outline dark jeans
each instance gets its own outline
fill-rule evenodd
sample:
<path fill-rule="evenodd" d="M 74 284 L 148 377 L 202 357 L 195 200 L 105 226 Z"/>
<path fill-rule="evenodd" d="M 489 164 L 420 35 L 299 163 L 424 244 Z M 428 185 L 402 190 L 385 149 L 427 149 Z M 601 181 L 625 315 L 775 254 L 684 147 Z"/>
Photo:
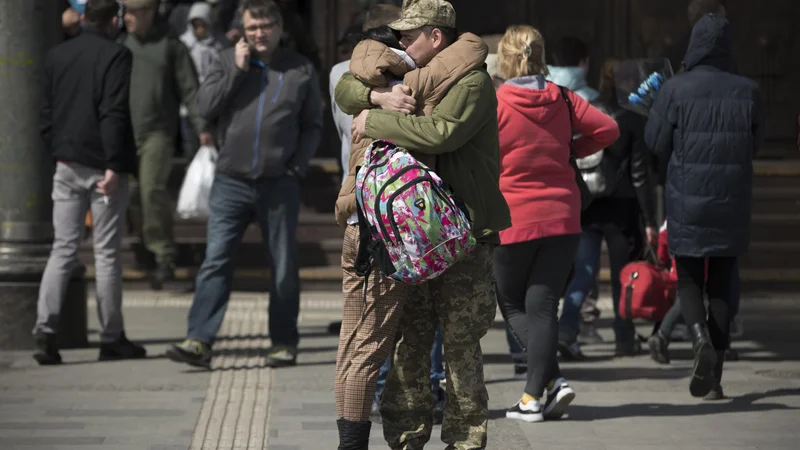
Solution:
<path fill-rule="evenodd" d="M 736 263 L 736 257 L 708 257 L 708 279 L 704 282 L 705 274 L 705 258 L 675 256 L 678 278 L 678 296 L 681 300 L 681 308 L 684 319 L 689 326 L 698 323 L 707 323 L 712 344 L 717 351 L 727 350 L 729 346 L 729 334 L 731 315 L 728 301 L 731 297 L 731 283 L 732 273 Z M 707 294 L 709 302 L 708 315 L 704 303 L 704 290 Z"/>
<path fill-rule="evenodd" d="M 665 338 L 669 339 L 674 328 L 682 320 L 681 303 L 680 297 L 676 294 L 676 300 L 672 307 L 665 316 L 660 324 L 658 329 Z M 729 313 L 731 321 L 738 315 L 740 304 L 740 281 L 738 260 L 734 263 L 734 267 L 731 275 L 730 298 L 728 299 Z"/>
<path fill-rule="evenodd" d="M 213 343 L 223 320 L 231 291 L 234 255 L 246 229 L 254 217 L 259 223 L 264 241 L 268 244 L 272 268 L 269 293 L 269 332 L 273 346 L 294 348 L 298 343 L 297 321 L 299 310 L 299 276 L 296 235 L 300 202 L 298 179 L 288 175 L 277 178 L 260 179 L 255 181 L 238 178 L 217 173 L 212 186 L 209 203 L 210 215 L 207 227 L 207 246 L 205 258 L 197 275 L 194 300 L 188 317 L 188 338 L 202 341 L 209 344 Z"/>
<path fill-rule="evenodd" d="M 631 249 L 633 244 L 632 238 L 626 234 L 624 230 L 612 223 L 601 225 L 588 225 L 583 228 L 583 232 L 580 236 L 580 243 L 574 258 L 574 275 L 567 289 L 564 299 L 564 304 L 559 325 L 565 340 L 574 340 L 578 332 L 582 306 L 587 296 L 592 289 L 600 269 L 600 261 L 602 240 L 606 240 L 610 262 L 610 272 L 613 304 L 615 316 L 612 324 L 617 343 L 629 343 L 635 339 L 635 329 L 631 320 L 624 320 L 619 317 L 618 307 L 621 288 L 619 276 L 622 269 L 630 260 Z"/>
<path fill-rule="evenodd" d="M 557 360 L 558 326 L 558 306 L 562 291 L 572 265 L 579 238 L 578 234 L 553 236 L 520 243 L 500 246 L 494 251 L 494 269 L 500 309 L 515 336 L 527 353 L 528 370 L 525 394 L 541 397 L 548 382 L 561 376 Z"/>
<path fill-rule="evenodd" d="M 445 371 L 443 359 L 443 344 L 441 332 L 439 328 L 437 328 L 431 353 L 431 367 L 430 376 L 432 391 L 440 398 L 437 400 L 442 400 L 443 391 L 440 390 L 440 382 L 445 379 Z M 390 355 L 380 369 L 377 384 L 376 392 L 374 398 L 374 402 L 378 402 L 384 390 L 387 376 L 391 368 L 392 355 Z"/>
<path fill-rule="evenodd" d="M 180 120 L 181 144 L 182 155 L 191 161 L 193 159 L 199 148 L 199 139 L 188 117 L 182 117 Z"/>

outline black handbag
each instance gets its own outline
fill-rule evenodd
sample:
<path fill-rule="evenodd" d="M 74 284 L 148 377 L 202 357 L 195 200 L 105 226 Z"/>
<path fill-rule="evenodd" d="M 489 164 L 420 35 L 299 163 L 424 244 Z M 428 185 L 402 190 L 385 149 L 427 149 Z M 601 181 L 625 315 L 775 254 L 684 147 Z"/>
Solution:
<path fill-rule="evenodd" d="M 581 207 L 581 211 L 585 211 L 594 198 L 594 197 L 582 176 L 579 168 L 578 168 L 576 159 L 570 151 L 569 162 L 573 169 L 575 177 L 575 181 L 578 187 L 580 193 Z M 567 90 L 564 86 L 559 86 L 562 97 L 567 105 L 570 119 L 571 128 L 572 130 L 573 118 L 573 106 L 567 94 Z"/>

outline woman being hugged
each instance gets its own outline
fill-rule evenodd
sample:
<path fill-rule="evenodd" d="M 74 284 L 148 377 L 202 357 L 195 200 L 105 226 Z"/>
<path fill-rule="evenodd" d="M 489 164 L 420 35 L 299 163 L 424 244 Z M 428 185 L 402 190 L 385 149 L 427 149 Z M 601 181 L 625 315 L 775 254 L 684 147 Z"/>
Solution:
<path fill-rule="evenodd" d="M 501 155 L 500 187 L 511 210 L 512 227 L 500 233 L 501 245 L 494 253 L 495 274 L 500 307 L 515 336 L 527 352 L 528 364 L 527 381 L 521 400 L 507 411 L 506 417 L 532 422 L 560 418 L 576 395 L 561 375 L 556 358 L 558 335 L 557 311 L 559 301 L 571 268 L 580 237 L 580 194 L 569 159 L 571 155 L 579 158 L 593 154 L 613 143 L 620 136 L 616 122 L 577 95 L 545 80 L 547 70 L 543 37 L 538 30 L 526 25 L 516 25 L 508 28 L 498 47 L 498 74 L 507 81 L 497 90 L 499 136 Z M 541 401 L 546 392 L 546 402 Z M 573 140 L 573 134 L 581 136 Z"/>

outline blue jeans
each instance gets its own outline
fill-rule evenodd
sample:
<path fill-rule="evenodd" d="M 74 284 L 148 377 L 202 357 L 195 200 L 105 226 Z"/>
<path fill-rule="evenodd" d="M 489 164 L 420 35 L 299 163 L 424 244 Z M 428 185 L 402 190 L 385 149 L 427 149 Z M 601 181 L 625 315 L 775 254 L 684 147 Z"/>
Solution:
<path fill-rule="evenodd" d="M 433 391 L 438 394 L 437 390 L 441 381 L 446 378 L 443 360 L 443 343 L 440 329 L 437 328 L 431 353 L 431 367 L 430 378 Z M 392 356 L 390 356 L 380 369 L 377 383 L 377 387 L 374 399 L 374 402 L 378 402 L 384 390 L 387 376 L 391 367 Z"/>
<path fill-rule="evenodd" d="M 297 321 L 299 310 L 299 274 L 296 239 L 296 233 L 300 203 L 298 179 L 288 175 L 277 178 L 270 178 L 253 181 L 217 173 L 211 190 L 209 203 L 210 215 L 207 227 L 207 245 L 205 258 L 196 278 L 195 295 L 188 319 L 188 338 L 212 344 L 222 323 L 230 295 L 234 269 L 233 264 L 235 253 L 246 229 L 254 217 L 259 223 L 263 239 L 268 245 L 272 268 L 269 293 L 269 332 L 273 346 L 295 348 L 299 340 Z"/>
<path fill-rule="evenodd" d="M 527 355 L 526 353 L 512 333 L 510 326 L 506 325 L 506 339 L 509 347 L 509 351 L 512 358 L 513 364 L 521 364 L 527 362 Z"/>
<path fill-rule="evenodd" d="M 188 117 L 181 117 L 180 122 L 181 142 L 182 152 L 183 156 L 191 161 L 193 159 L 199 148 L 199 139 Z"/>
<path fill-rule="evenodd" d="M 584 301 L 591 290 L 600 268 L 600 259 L 602 239 L 606 240 L 609 253 L 613 304 L 615 316 L 612 325 L 617 343 L 629 343 L 635 340 L 635 329 L 632 321 L 621 319 L 619 315 L 619 300 L 621 289 L 619 275 L 624 265 L 629 262 L 632 243 L 619 227 L 612 225 L 606 225 L 601 227 L 593 226 L 587 226 L 581 234 L 580 241 L 574 260 L 574 275 L 567 289 L 561 318 L 559 322 L 560 336 L 567 340 L 574 340 L 579 329 L 580 311 Z"/>

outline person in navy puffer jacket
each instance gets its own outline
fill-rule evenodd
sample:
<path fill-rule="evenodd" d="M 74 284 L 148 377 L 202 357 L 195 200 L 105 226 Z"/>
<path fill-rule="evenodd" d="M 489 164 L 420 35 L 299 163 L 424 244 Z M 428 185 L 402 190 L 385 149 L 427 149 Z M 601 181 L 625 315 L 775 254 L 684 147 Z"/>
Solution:
<path fill-rule="evenodd" d="M 692 332 L 695 357 L 690 389 L 692 396 L 701 397 L 720 386 L 724 350 L 729 346 L 729 307 L 731 274 L 737 258 L 748 251 L 750 234 L 753 158 L 763 138 L 763 106 L 757 83 L 737 74 L 733 57 L 733 37 L 730 25 L 721 15 L 709 14 L 700 19 L 694 27 L 684 61 L 685 72 L 675 76 L 664 84 L 652 108 L 645 132 L 646 144 L 668 168 L 665 195 L 669 252 L 675 256 L 678 275 L 678 295 L 681 299 L 683 315 Z M 707 321 L 703 297 L 704 287 L 709 297 L 709 311 Z M 708 278 L 704 283 L 704 260 L 709 257 Z"/>

